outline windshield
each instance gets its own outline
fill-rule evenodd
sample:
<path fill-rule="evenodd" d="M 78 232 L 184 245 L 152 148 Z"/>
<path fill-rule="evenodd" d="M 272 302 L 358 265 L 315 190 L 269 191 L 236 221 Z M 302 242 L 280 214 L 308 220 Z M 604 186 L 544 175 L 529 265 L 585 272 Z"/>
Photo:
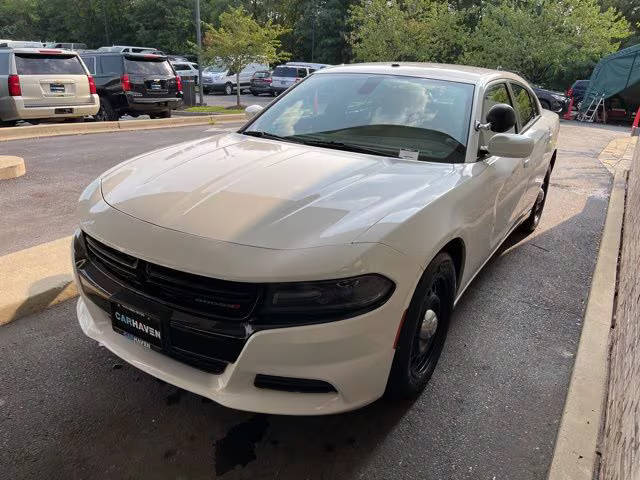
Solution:
<path fill-rule="evenodd" d="M 209 66 L 203 69 L 203 73 L 222 73 L 226 71 L 226 67 L 220 66 Z"/>
<path fill-rule="evenodd" d="M 455 163 L 464 163 L 474 87 L 470 84 L 403 76 L 367 74 L 322 74 L 309 77 L 266 110 L 260 117 L 245 130 L 245 134 L 328 147 L 416 160 Z"/>

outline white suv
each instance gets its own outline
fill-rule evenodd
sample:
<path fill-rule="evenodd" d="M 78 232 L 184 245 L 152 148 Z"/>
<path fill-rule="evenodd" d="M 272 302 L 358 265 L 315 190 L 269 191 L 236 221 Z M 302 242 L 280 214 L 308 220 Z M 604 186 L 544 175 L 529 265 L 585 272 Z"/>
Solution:
<path fill-rule="evenodd" d="M 222 92 L 230 96 L 237 88 L 237 82 L 236 73 L 223 66 L 208 66 L 203 71 L 203 90 L 205 94 L 212 92 Z M 239 76 L 241 90 L 250 90 L 250 83 L 254 73 L 258 71 L 269 70 L 268 65 L 257 63 L 251 63 L 241 70 Z"/>
<path fill-rule="evenodd" d="M 0 48 L 0 125 L 13 125 L 19 120 L 26 120 L 32 123 L 47 119 L 58 118 L 62 119 L 95 115 L 99 109 L 99 99 L 93 79 L 77 52 L 55 49 L 19 48 Z"/>

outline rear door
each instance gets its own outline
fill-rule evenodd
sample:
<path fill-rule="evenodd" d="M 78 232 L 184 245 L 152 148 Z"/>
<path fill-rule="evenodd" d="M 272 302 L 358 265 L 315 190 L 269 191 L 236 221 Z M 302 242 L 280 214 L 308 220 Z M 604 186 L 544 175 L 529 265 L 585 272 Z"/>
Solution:
<path fill-rule="evenodd" d="M 125 71 L 128 74 L 131 86 L 131 91 L 147 98 L 164 98 L 177 97 L 178 94 L 176 80 L 176 74 L 166 57 L 148 54 L 144 55 L 128 54 L 124 57 Z"/>
<path fill-rule="evenodd" d="M 15 52 L 16 73 L 19 77 L 22 95 L 25 106 L 37 106 L 68 105 L 92 103 L 92 98 L 90 94 L 87 72 L 79 58 L 76 54 L 57 53 L 21 53 Z"/>

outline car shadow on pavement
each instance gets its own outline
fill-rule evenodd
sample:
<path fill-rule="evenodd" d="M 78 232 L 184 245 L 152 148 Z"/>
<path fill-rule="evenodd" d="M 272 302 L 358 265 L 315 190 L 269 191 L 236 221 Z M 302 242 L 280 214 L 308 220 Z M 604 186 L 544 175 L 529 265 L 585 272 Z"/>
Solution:
<path fill-rule="evenodd" d="M 33 283 L 29 288 L 26 299 L 16 310 L 9 321 L 11 322 L 36 312 L 40 311 L 73 295 L 68 293 L 71 287 L 73 282 L 69 280 L 69 276 L 63 274 L 43 278 Z"/>

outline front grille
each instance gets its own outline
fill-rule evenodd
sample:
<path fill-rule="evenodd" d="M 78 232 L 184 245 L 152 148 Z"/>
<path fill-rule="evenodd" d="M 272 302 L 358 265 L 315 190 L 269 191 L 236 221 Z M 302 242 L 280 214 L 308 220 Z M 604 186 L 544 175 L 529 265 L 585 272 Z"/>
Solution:
<path fill-rule="evenodd" d="M 116 278 L 126 286 L 169 306 L 185 312 L 222 320 L 245 320 L 252 314 L 260 295 L 260 286 L 255 284 L 226 281 L 183 272 L 147 262 L 107 246 L 85 234 L 88 256 L 98 267 Z"/>

